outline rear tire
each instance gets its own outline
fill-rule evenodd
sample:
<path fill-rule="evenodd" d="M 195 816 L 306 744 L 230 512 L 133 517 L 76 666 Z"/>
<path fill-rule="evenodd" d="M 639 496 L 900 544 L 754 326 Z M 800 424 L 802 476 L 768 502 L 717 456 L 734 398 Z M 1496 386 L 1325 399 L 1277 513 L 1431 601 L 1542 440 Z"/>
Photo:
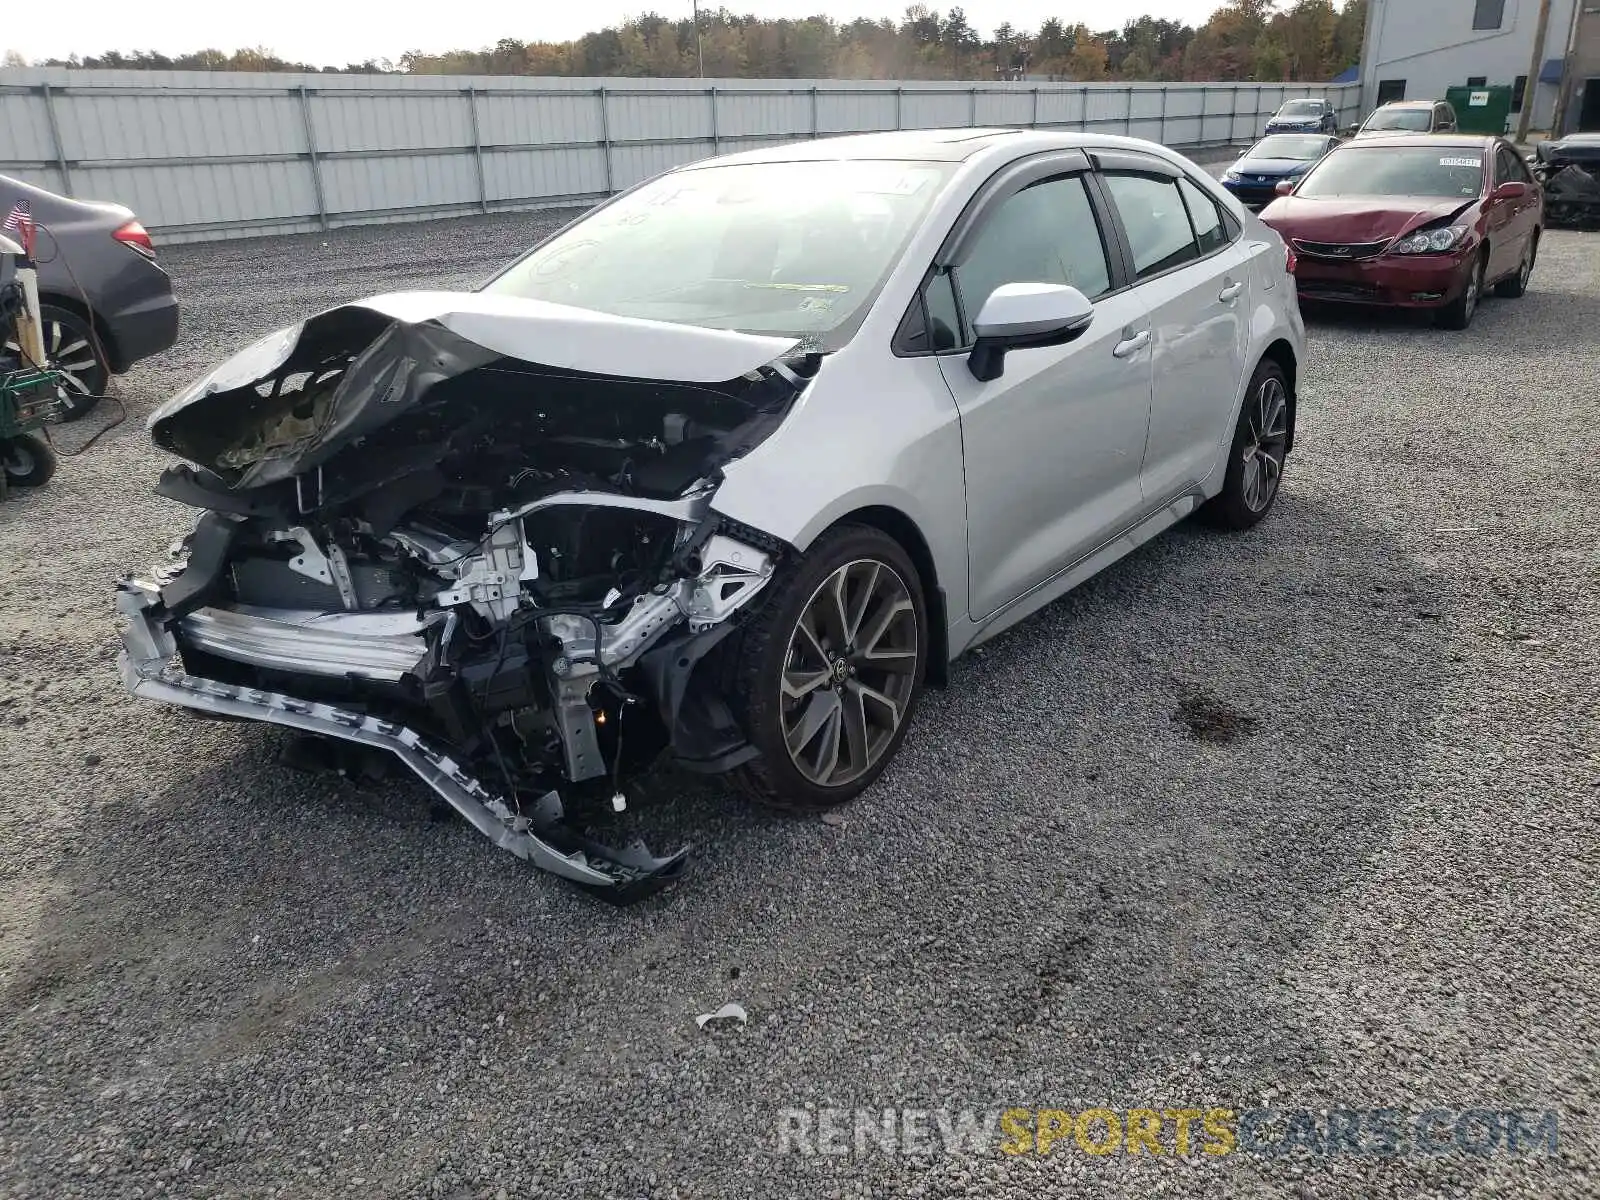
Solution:
<path fill-rule="evenodd" d="M 52 367 L 62 373 L 61 390 L 63 403 L 60 412 L 60 421 L 69 422 L 81 419 L 94 409 L 107 390 L 111 375 L 101 341 L 85 318 L 69 309 L 41 303 L 40 312 L 46 354 Z"/>
<path fill-rule="evenodd" d="M 1270 512 L 1279 492 L 1288 448 L 1288 384 L 1281 366 L 1267 358 L 1257 366 L 1245 396 L 1229 451 L 1223 489 L 1199 510 L 1203 519 L 1217 528 L 1240 531 L 1253 527 Z"/>
<path fill-rule="evenodd" d="M 1512 299 L 1520 298 L 1525 295 L 1537 255 L 1539 234 L 1536 230 L 1530 237 L 1517 273 L 1499 282 L 1495 288 L 1495 293 L 1498 297 Z"/>
<path fill-rule="evenodd" d="M 764 603 L 728 645 L 724 658 L 724 693 L 760 756 L 727 775 L 734 790 L 762 805 L 796 813 L 820 813 L 848 802 L 873 783 L 899 749 L 921 691 L 931 639 L 920 577 L 908 555 L 894 539 L 874 527 L 846 524 L 826 532 L 801 559 L 783 568 L 767 587 Z"/>
<path fill-rule="evenodd" d="M 0 442 L 0 460 L 8 487 L 29 488 L 43 486 L 55 473 L 57 465 L 56 455 L 44 440 L 33 435 L 24 433 Z"/>
<path fill-rule="evenodd" d="M 1457 299 L 1439 311 L 1437 321 L 1440 327 L 1449 330 L 1464 330 L 1469 327 L 1481 302 L 1487 262 L 1487 250 L 1477 259 L 1467 285 Z"/>

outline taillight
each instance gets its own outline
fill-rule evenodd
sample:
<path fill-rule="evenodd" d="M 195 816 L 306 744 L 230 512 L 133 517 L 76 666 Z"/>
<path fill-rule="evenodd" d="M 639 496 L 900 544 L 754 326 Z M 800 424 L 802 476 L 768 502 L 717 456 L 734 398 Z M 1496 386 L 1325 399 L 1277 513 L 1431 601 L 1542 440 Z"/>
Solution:
<path fill-rule="evenodd" d="M 1286 273 L 1291 275 L 1295 272 L 1297 265 L 1297 257 L 1291 245 L 1285 242 L 1285 269 Z"/>
<path fill-rule="evenodd" d="M 156 259 L 156 251 L 149 233 L 137 219 L 127 222 L 113 232 L 112 237 L 150 260 Z"/>

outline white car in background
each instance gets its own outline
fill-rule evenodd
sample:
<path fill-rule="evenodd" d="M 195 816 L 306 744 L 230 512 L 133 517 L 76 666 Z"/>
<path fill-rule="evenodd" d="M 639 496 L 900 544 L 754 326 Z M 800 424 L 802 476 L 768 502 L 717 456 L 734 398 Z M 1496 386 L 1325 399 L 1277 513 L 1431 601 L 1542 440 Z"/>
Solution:
<path fill-rule="evenodd" d="M 899 747 L 925 681 L 943 682 L 949 660 L 1014 624 L 1192 512 L 1243 530 L 1271 510 L 1292 443 L 1303 330 L 1284 242 L 1186 158 L 1140 140 L 1066 133 L 968 129 L 842 137 L 712 159 L 654 178 L 579 218 L 474 293 L 403 293 L 338 307 L 258 342 L 153 414 L 154 441 L 195 465 L 167 470 L 158 491 L 205 510 L 188 545 L 157 579 L 122 583 L 126 680 L 133 693 L 221 716 L 255 718 L 309 732 L 334 750 L 405 764 L 501 846 L 615 900 L 647 893 L 677 875 L 683 856 L 610 849 L 570 829 L 563 807 L 592 796 L 626 806 L 618 780 L 666 753 L 689 768 L 729 774 L 754 799 L 796 811 L 827 810 L 871 785 Z"/>

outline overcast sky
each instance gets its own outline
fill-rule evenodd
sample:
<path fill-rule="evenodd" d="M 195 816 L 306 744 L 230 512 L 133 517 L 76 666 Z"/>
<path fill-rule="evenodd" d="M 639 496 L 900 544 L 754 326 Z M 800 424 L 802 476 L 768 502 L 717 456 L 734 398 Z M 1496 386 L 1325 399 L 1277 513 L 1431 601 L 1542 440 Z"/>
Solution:
<path fill-rule="evenodd" d="M 57 19 L 50 8 L 21 3 L 0 24 L 0 52 L 13 48 L 31 60 L 144 48 L 169 53 L 263 45 L 287 60 L 338 65 L 371 57 L 397 59 L 403 51 L 483 47 L 509 35 L 525 41 L 569 39 L 651 9 L 668 17 L 689 14 L 692 0 L 578 0 L 525 0 L 520 4 L 497 0 L 280 0 L 270 3 L 242 3 L 225 0 L 168 0 L 148 5 L 119 0 L 74 0 L 62 8 L 68 19 Z M 1070 25 L 1081 21 L 1096 30 L 1118 27 L 1127 19 L 1146 14 L 1199 24 L 1224 0 L 973 0 L 963 5 L 970 23 L 986 36 L 1002 21 L 1030 31 L 1052 14 Z M 900 17 L 906 3 L 875 0 L 741 0 L 725 7 L 770 17 L 801 17 L 822 11 L 834 19 Z M 928 7 L 947 12 L 949 3 L 929 3 Z"/>

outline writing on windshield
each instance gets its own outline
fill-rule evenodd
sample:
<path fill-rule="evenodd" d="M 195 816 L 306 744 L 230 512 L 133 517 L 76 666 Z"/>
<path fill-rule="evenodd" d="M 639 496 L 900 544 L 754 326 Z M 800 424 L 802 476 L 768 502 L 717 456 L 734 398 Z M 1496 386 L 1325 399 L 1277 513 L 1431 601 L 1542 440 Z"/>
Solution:
<path fill-rule="evenodd" d="M 1322 198 L 1341 196 L 1397 196 L 1464 199 L 1479 196 L 1485 183 L 1482 153 L 1451 148 L 1443 150 L 1435 147 L 1390 147 L 1363 149 L 1352 146 L 1330 155 L 1309 174 L 1296 191 L 1298 197 Z"/>

